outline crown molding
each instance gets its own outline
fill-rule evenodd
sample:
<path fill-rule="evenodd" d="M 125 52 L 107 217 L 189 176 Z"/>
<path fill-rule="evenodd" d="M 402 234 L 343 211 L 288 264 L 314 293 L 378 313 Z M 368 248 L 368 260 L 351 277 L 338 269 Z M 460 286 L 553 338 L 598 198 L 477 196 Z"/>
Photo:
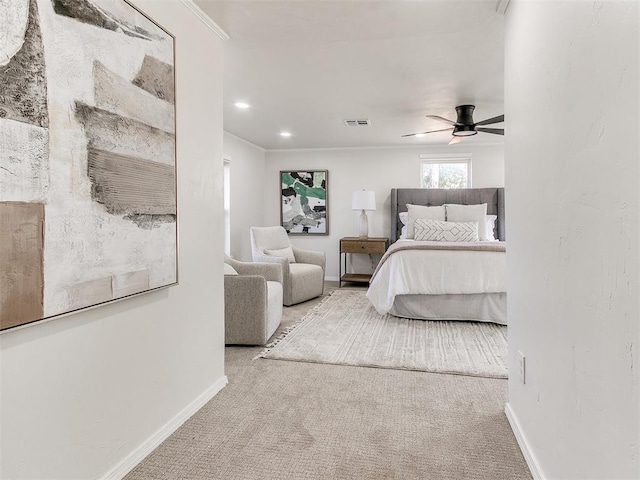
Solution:
<path fill-rule="evenodd" d="M 265 152 L 268 150 L 247 140 L 243 138 L 233 134 L 225 130 L 223 132 L 224 134 L 234 138 L 239 141 L 259 150 L 263 151 L 261 152 Z"/>
<path fill-rule="evenodd" d="M 496 12 L 504 16 L 508 7 L 509 3 L 510 0 L 498 0 L 496 8 Z"/>
<path fill-rule="evenodd" d="M 457 143 L 458 147 L 454 145 L 449 146 L 445 144 L 425 143 L 418 143 L 410 145 L 368 145 L 356 146 L 334 147 L 306 147 L 284 148 L 265 148 L 265 153 L 277 153 L 315 151 L 332 151 L 355 150 L 373 150 L 396 149 L 421 149 L 425 150 L 434 149 L 438 150 L 447 148 L 454 155 L 464 155 L 456 149 L 464 150 L 465 148 L 497 146 L 504 146 L 504 142 L 491 142 L 473 143 L 465 142 L 464 146 Z"/>
<path fill-rule="evenodd" d="M 190 9 L 195 16 L 221 39 L 223 40 L 227 40 L 230 38 L 228 34 L 207 15 L 193 0 L 181 0 L 184 5 L 189 9 Z"/>

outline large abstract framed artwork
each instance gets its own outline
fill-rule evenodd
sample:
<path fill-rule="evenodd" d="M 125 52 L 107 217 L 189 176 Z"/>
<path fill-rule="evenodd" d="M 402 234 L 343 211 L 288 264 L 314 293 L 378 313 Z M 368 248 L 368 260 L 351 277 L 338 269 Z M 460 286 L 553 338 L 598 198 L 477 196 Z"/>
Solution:
<path fill-rule="evenodd" d="M 125 0 L 5 0 L 0 13 L 0 330 L 6 330 L 177 283 L 177 230 L 174 63 L 174 37 Z"/>
<path fill-rule="evenodd" d="M 306 171 L 280 171 L 281 201 L 281 224 L 289 234 L 314 235 L 329 235 L 327 201 L 328 183 L 328 170 L 308 170 Z"/>

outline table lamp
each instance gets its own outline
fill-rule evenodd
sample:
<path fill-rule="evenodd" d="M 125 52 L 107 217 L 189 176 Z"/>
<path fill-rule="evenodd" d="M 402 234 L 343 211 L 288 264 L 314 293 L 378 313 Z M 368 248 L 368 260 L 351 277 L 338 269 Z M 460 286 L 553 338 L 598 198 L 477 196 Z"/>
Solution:
<path fill-rule="evenodd" d="M 362 190 L 362 191 L 353 192 L 352 199 L 352 210 L 361 210 L 359 225 L 359 238 L 368 238 L 368 219 L 366 210 L 376 211 L 375 192 Z"/>

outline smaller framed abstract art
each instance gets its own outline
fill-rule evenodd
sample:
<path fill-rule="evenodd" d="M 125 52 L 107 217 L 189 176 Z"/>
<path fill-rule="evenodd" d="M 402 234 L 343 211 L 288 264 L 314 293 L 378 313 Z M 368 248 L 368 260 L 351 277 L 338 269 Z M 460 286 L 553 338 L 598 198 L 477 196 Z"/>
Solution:
<path fill-rule="evenodd" d="M 280 171 L 281 205 L 281 224 L 290 235 L 329 235 L 327 202 L 328 182 L 328 170 L 318 170 L 294 171 Z"/>

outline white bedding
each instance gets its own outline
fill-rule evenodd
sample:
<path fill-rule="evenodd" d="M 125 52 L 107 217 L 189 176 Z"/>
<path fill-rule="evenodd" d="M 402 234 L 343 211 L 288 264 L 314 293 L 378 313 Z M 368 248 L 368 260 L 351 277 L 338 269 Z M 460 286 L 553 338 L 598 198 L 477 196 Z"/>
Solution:
<path fill-rule="evenodd" d="M 469 294 L 506 292 L 506 252 L 469 250 L 448 250 L 444 249 L 432 250 L 419 249 L 421 250 L 402 249 L 395 252 L 380 266 L 371 283 L 366 295 L 379 313 L 386 314 L 392 307 L 396 296 L 410 294 Z M 395 245 L 425 245 L 433 242 L 419 242 L 411 240 L 399 240 Z"/>

